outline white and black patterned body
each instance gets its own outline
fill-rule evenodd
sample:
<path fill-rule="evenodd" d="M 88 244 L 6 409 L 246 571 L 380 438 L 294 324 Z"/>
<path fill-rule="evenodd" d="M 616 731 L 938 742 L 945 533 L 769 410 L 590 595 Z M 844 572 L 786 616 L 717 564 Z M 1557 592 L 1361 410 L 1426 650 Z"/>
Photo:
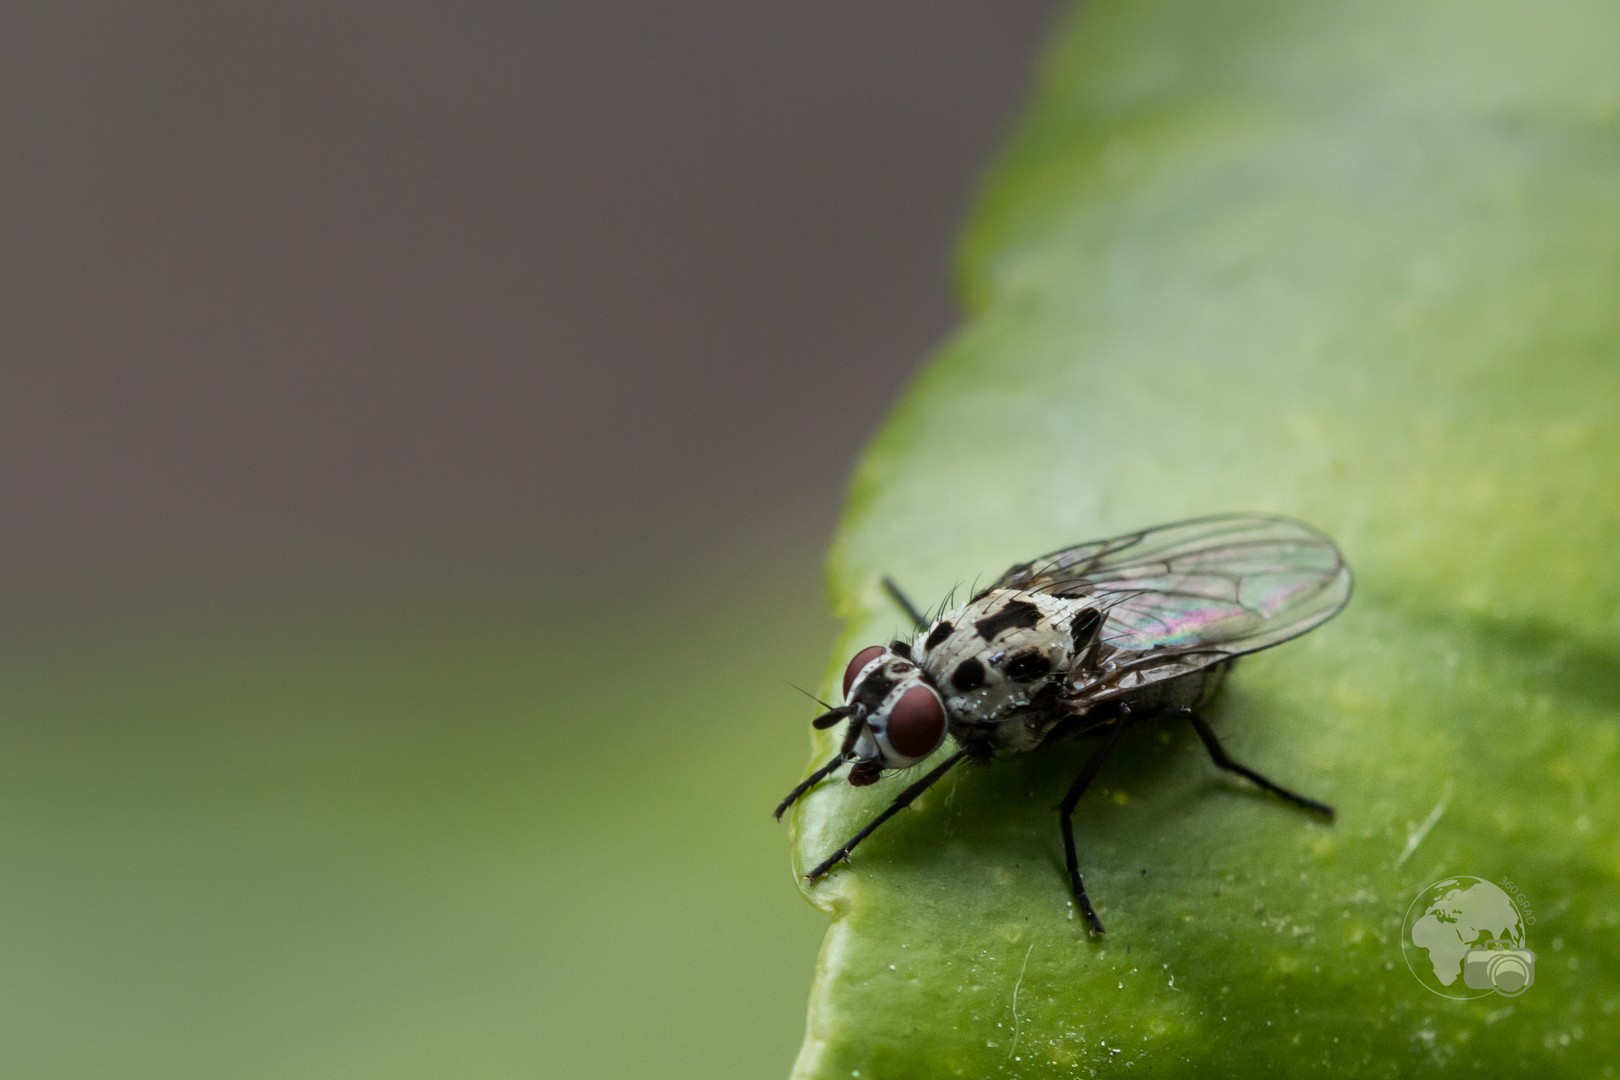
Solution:
<path fill-rule="evenodd" d="M 1015 589 L 993 589 L 942 615 L 911 642 L 909 653 L 943 696 L 949 735 L 961 744 L 986 748 L 1000 757 L 1025 752 L 1044 744 L 1062 721 L 1085 717 L 1084 690 L 1106 677 L 1119 650 L 1099 639 L 1106 613 L 1092 597 L 1069 598 Z M 1217 665 L 1144 688 L 1137 704 L 1144 706 L 1193 706 L 1204 700 L 1219 682 L 1226 665 Z M 1085 731 L 1082 724 L 1069 733 Z"/>
<path fill-rule="evenodd" d="M 963 759 L 984 761 L 1033 751 L 1068 735 L 1101 734 L 1103 741 L 1060 806 L 1070 884 L 1093 933 L 1103 933 L 1078 873 L 1071 819 L 1073 808 L 1121 733 L 1138 722 L 1168 715 L 1190 721 L 1216 763 L 1307 809 L 1332 817 L 1332 808 L 1289 791 L 1230 759 L 1197 711 L 1211 696 L 1236 658 L 1289 640 L 1329 620 L 1348 602 L 1352 578 L 1332 540 L 1301 522 L 1269 515 L 1229 515 L 1184 522 L 1067 548 L 1010 570 L 973 600 L 927 621 L 887 578 L 885 583 L 919 628 L 914 640 L 864 648 L 849 662 L 844 679 L 845 703 L 815 719 L 818 729 L 848 720 L 841 751 L 802 782 L 777 809 L 777 816 L 839 767 L 849 763 L 851 784 L 874 784 L 886 770 L 910 769 L 932 755 L 949 737 L 957 750 L 898 796 L 888 809 L 807 876 L 824 875 L 867 835 Z"/>
<path fill-rule="evenodd" d="M 1088 601 L 998 588 L 942 615 L 927 630 L 919 632 L 910 652 L 943 695 L 950 735 L 963 744 L 984 744 L 1002 753 L 1024 752 L 1040 744 L 1055 724 L 1071 711 L 1064 704 L 1067 680 L 1086 654 L 1095 652 L 1095 609 Z M 1083 640 L 1076 642 L 1073 632 L 1078 620 Z"/>

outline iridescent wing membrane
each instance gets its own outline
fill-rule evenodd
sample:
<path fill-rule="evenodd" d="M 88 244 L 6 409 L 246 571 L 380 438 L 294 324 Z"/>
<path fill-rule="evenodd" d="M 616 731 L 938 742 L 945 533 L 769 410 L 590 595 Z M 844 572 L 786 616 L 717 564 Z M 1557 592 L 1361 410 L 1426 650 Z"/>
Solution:
<path fill-rule="evenodd" d="M 1296 519 L 1269 515 L 1224 515 L 1181 522 L 1068 548 L 1008 570 L 993 586 L 1092 599 L 1107 615 L 1098 635 L 1101 644 L 1112 647 L 1079 689 L 1084 700 L 1098 702 L 1290 640 L 1325 622 L 1343 608 L 1351 594 L 1352 576 L 1331 538 Z"/>

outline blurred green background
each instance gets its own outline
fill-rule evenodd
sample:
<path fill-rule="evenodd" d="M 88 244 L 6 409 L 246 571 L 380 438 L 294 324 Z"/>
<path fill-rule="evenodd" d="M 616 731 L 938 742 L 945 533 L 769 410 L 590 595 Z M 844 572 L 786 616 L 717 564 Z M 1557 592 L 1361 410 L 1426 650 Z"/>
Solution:
<path fill-rule="evenodd" d="M 831 640 L 813 572 L 784 573 L 754 553 L 725 550 L 725 561 L 691 552 L 584 583 L 510 568 L 447 579 L 441 571 L 267 584 L 57 604 L 7 618 L 0 664 L 0 1072 L 8 1076 L 738 1076 L 786 1072 L 801 1033 L 805 994 L 824 920 L 797 896 L 771 806 L 796 779 L 805 754 L 805 703 L 786 681 L 812 682 Z"/>
<path fill-rule="evenodd" d="M 944 268 L 977 175 L 1019 102 L 1051 0 L 788 4 L 735 0 L 218 5 L 97 0 L 0 10 L 0 621 L 0 1078 L 784 1076 L 799 1045 L 822 917 L 793 887 L 786 834 L 769 812 L 804 769 L 812 708 L 789 684 L 814 685 L 833 639 L 820 573 L 851 463 L 919 359 L 956 323 Z"/>

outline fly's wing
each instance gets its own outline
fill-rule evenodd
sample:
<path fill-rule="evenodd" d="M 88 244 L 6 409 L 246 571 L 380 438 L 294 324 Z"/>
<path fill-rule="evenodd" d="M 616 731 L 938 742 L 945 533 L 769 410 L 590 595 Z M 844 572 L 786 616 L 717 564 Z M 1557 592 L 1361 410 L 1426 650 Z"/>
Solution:
<path fill-rule="evenodd" d="M 1323 533 L 1294 519 L 1267 515 L 1228 515 L 1191 520 L 1072 547 L 1010 569 L 991 587 L 1091 598 L 1106 617 L 1098 634 L 1105 654 L 1079 687 L 1083 701 L 1098 702 L 1287 641 L 1317 627 L 1342 609 L 1349 597 L 1353 578 L 1334 542 Z"/>

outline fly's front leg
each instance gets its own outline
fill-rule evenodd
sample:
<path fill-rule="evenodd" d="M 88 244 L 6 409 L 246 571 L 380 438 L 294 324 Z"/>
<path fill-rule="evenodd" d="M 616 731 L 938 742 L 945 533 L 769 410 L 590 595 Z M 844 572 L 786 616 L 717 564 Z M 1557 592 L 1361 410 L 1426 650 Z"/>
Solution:
<path fill-rule="evenodd" d="M 1065 849 L 1066 867 L 1075 900 L 1087 923 L 1091 934 L 1099 937 L 1104 935 L 1105 931 L 1088 898 L 1079 870 L 1073 830 L 1072 815 L 1079 800 L 1097 773 L 1125 727 L 1125 719 L 1121 717 L 1113 723 L 1102 745 L 1094 752 L 1069 790 L 1059 807 Z"/>
<path fill-rule="evenodd" d="M 1300 795 L 1272 781 L 1255 771 L 1235 761 L 1227 755 L 1213 731 L 1204 719 L 1191 709 L 1179 710 L 1186 716 L 1199 736 L 1214 763 L 1219 767 L 1242 776 L 1264 789 L 1300 807 L 1322 815 L 1330 822 L 1336 817 L 1333 806 Z"/>
<path fill-rule="evenodd" d="M 829 776 L 846 762 L 841 753 L 833 758 L 802 781 L 787 795 L 774 811 L 775 820 L 780 821 L 784 813 L 811 788 Z"/>
<path fill-rule="evenodd" d="M 790 808 L 808 791 L 849 761 L 851 752 L 862 727 L 858 723 L 850 722 L 847 726 L 840 750 L 825 764 L 802 781 L 787 795 L 774 812 L 775 819 L 780 821 L 784 813 Z"/>
<path fill-rule="evenodd" d="M 919 795 L 943 776 L 953 767 L 970 754 L 968 750 L 961 748 L 919 780 L 906 788 L 880 815 L 860 831 L 831 856 L 805 874 L 806 878 L 813 881 L 825 875 L 840 861 L 848 857 L 855 847 L 892 816 L 910 804 Z"/>

